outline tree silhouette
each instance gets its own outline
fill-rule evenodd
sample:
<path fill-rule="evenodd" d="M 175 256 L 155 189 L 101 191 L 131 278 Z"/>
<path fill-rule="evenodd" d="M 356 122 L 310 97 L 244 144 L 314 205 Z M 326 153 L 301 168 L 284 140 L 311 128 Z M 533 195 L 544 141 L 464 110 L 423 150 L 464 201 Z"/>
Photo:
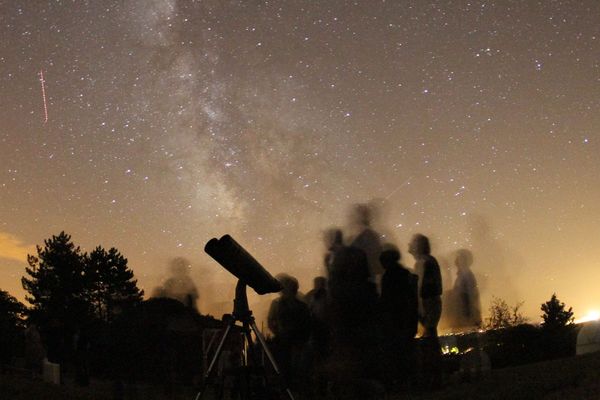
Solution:
<path fill-rule="evenodd" d="M 79 320 L 84 320 L 89 314 L 89 304 L 87 300 L 87 279 L 85 271 L 84 256 L 79 248 L 74 245 L 70 236 L 63 231 L 58 235 L 44 241 L 45 247 L 37 246 L 37 256 L 28 255 L 28 266 L 25 271 L 29 277 L 22 277 L 22 284 L 27 293 L 26 299 L 31 305 L 28 314 L 43 325 L 54 318 L 65 326 L 73 327 Z"/>
<path fill-rule="evenodd" d="M 23 326 L 23 317 L 25 310 L 24 305 L 6 291 L 0 290 L 0 363 L 5 363 L 9 362 L 18 344 Z"/>
<path fill-rule="evenodd" d="M 138 303 L 142 300 L 144 292 L 137 287 L 137 280 L 134 279 L 134 275 L 127 265 L 127 260 L 115 247 L 111 248 L 107 251 L 99 245 L 90 254 L 85 256 L 85 263 L 90 286 L 89 297 L 95 316 L 106 322 L 110 322 L 115 306 L 125 307 L 133 305 Z"/>
<path fill-rule="evenodd" d="M 486 319 L 485 329 L 496 329 L 507 328 L 523 324 L 527 321 L 520 311 L 523 302 L 519 302 L 513 307 L 509 307 L 505 300 L 494 296 L 489 309 L 490 316 Z"/>
<path fill-rule="evenodd" d="M 29 295 L 25 298 L 32 306 L 28 312 L 43 325 L 53 319 L 58 321 L 68 330 L 84 324 L 94 319 L 100 319 L 106 322 L 110 322 L 113 310 L 118 305 L 122 307 L 142 301 L 143 291 L 139 290 L 133 272 L 127 267 L 127 259 L 115 248 L 111 248 L 107 251 L 99 245 L 89 254 L 84 253 L 72 243 L 70 235 L 62 232 L 58 235 L 44 241 L 45 248 L 37 247 L 37 257 L 29 254 L 26 271 L 29 277 L 22 277 L 22 285 Z"/>
<path fill-rule="evenodd" d="M 559 301 L 555 293 L 554 293 L 550 300 L 541 305 L 541 309 L 543 312 L 542 316 L 543 320 L 542 327 L 546 329 L 553 330 L 560 329 L 574 322 L 574 318 L 571 306 L 567 311 L 566 308 L 565 303 Z"/>
<path fill-rule="evenodd" d="M 12 326 L 22 327 L 23 323 L 23 318 L 25 310 L 25 306 L 14 297 L 4 290 L 0 290 L 0 318 L 1 324 L 7 323 Z"/>

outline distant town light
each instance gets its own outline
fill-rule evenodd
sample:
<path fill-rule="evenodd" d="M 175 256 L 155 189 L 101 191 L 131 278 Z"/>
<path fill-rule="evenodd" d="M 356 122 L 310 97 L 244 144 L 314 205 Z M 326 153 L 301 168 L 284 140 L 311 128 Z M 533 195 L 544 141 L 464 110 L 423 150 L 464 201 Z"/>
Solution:
<path fill-rule="evenodd" d="M 575 323 L 581 323 L 600 320 L 600 311 L 595 310 L 591 310 L 581 318 L 575 320 Z"/>

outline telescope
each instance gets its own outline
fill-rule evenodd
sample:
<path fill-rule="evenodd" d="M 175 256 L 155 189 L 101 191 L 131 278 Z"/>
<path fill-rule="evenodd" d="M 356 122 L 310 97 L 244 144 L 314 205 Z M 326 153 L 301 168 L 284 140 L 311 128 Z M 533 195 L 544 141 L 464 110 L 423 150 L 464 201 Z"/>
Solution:
<path fill-rule="evenodd" d="M 257 294 L 261 295 L 278 292 L 282 290 L 280 282 L 273 277 L 260 263 L 237 242 L 229 235 L 224 235 L 220 239 L 214 238 L 206 243 L 204 250 L 208 254 L 221 265 L 243 283 L 254 289 Z"/>
<path fill-rule="evenodd" d="M 280 370 L 262 334 L 257 327 L 252 312 L 249 308 L 246 290 L 248 285 L 259 295 L 278 292 L 282 290 L 282 285 L 255 259 L 238 243 L 229 235 L 224 235 L 220 239 L 214 238 L 208 241 L 204 248 L 205 252 L 238 279 L 236 286 L 233 313 L 223 320 L 227 321 L 227 325 L 210 363 L 204 375 L 204 386 L 197 394 L 195 400 L 202 400 L 207 390 L 209 379 L 223 350 L 227 338 L 238 321 L 242 323 L 242 330 L 245 341 L 245 348 L 254 366 L 259 366 L 258 358 L 251 333 L 252 331 L 270 362 L 272 367 L 279 379 L 282 391 L 286 394 L 289 400 L 294 400 L 294 396 L 287 386 Z M 245 387 L 249 388 L 251 384 L 250 376 L 247 372 Z M 239 395 L 242 400 L 246 400 L 248 394 L 243 391 Z M 246 355 L 243 359 L 243 366 L 248 367 L 248 358 Z M 264 375 L 262 381 L 266 383 L 266 374 L 265 369 L 261 368 Z"/>

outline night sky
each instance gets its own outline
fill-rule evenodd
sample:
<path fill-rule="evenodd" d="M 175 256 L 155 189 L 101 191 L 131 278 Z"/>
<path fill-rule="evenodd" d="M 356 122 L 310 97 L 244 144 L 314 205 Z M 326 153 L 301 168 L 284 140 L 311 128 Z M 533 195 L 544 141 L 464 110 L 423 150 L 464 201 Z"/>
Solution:
<path fill-rule="evenodd" d="M 99 244 L 120 249 L 148 295 L 169 275 L 169 264 L 175 256 L 190 259 L 189 274 L 200 290 L 200 311 L 220 314 L 233 295 L 234 278 L 202 252 L 205 241 L 229 232 L 274 274 L 283 271 L 299 277 L 302 291 L 309 291 L 312 277 L 322 273 L 323 231 L 330 226 L 347 227 L 350 206 L 377 198 L 383 209 L 376 227 L 401 248 L 406 265 L 415 263 L 405 249 L 412 233 L 429 234 L 435 256 L 451 267 L 451 252 L 463 247 L 473 251 L 485 311 L 493 294 L 511 302 L 524 301 L 523 311 L 534 321 L 539 321 L 540 305 L 554 293 L 580 316 L 600 307 L 600 135 L 600 3 L 596 0 L 564 1 L 250 1 L 206 0 L 32 1 L 0 0 L 0 287 L 23 300 L 20 278 L 24 273 L 26 254 L 47 238 L 64 230 L 87 252 Z M 43 70 L 48 119 L 46 123 L 39 70 Z M 456 270 L 444 268 L 445 287 L 451 287 Z"/>

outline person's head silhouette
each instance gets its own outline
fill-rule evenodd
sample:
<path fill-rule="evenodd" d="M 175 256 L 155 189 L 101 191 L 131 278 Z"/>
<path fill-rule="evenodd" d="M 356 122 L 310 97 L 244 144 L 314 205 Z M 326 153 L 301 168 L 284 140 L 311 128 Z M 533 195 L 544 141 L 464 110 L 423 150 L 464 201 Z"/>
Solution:
<path fill-rule="evenodd" d="M 294 297 L 298 294 L 299 284 L 297 279 L 287 274 L 280 274 L 275 278 L 281 283 L 282 287 L 281 296 L 289 298 L 290 297 Z"/>
<path fill-rule="evenodd" d="M 313 281 L 314 289 L 318 290 L 325 289 L 327 284 L 327 280 L 325 277 L 319 276 L 320 277 L 315 277 Z"/>
<path fill-rule="evenodd" d="M 330 250 L 343 245 L 343 235 L 342 231 L 338 228 L 331 228 L 326 230 L 323 237 L 326 248 Z"/>
<path fill-rule="evenodd" d="M 398 264 L 401 258 L 401 253 L 397 246 L 388 243 L 383 246 L 382 251 L 379 257 L 380 262 L 384 269 L 388 269 L 390 267 Z"/>
<path fill-rule="evenodd" d="M 413 255 L 416 259 L 417 258 L 430 254 L 430 246 L 429 239 L 425 235 L 419 234 L 415 234 L 412 239 L 409 245 L 409 253 Z"/>
<path fill-rule="evenodd" d="M 470 268 L 473 262 L 473 256 L 472 252 L 466 249 L 461 249 L 456 252 L 455 263 L 455 264 L 459 271 L 471 269 Z"/>

